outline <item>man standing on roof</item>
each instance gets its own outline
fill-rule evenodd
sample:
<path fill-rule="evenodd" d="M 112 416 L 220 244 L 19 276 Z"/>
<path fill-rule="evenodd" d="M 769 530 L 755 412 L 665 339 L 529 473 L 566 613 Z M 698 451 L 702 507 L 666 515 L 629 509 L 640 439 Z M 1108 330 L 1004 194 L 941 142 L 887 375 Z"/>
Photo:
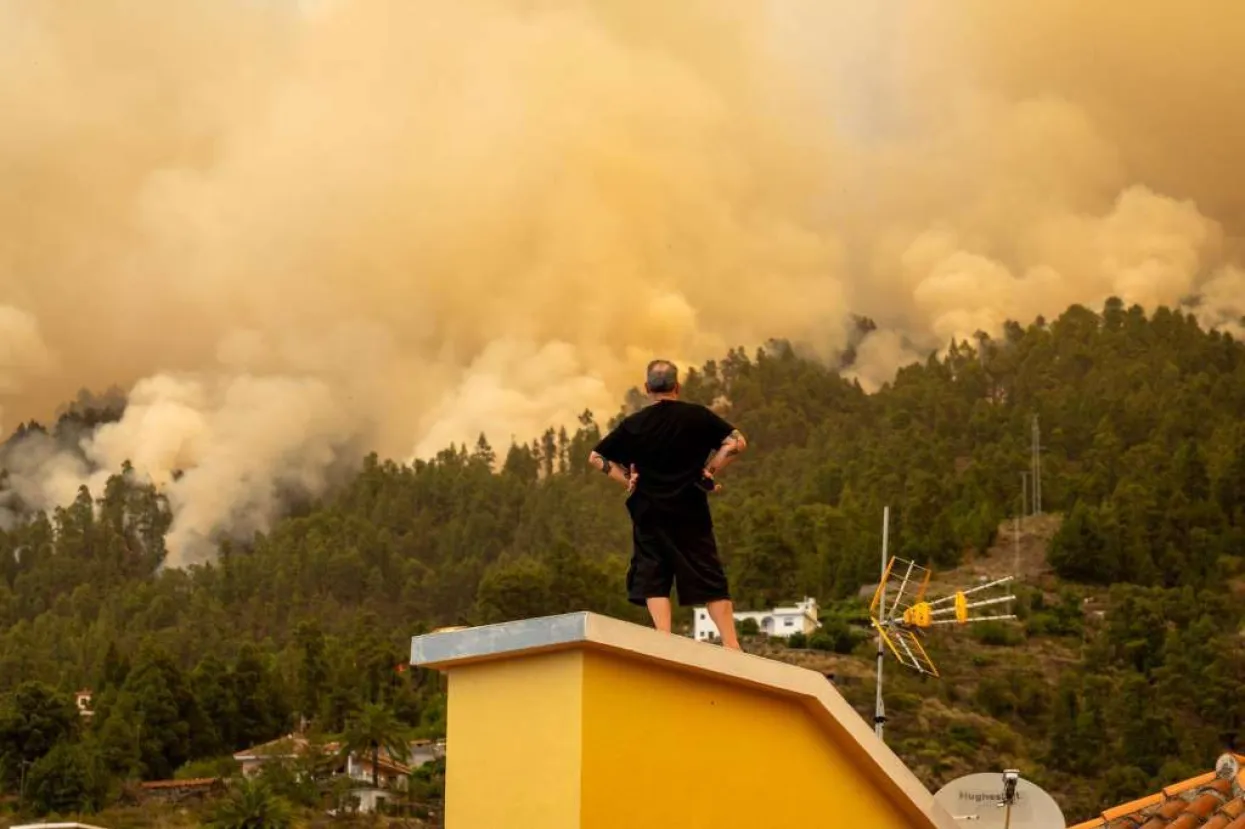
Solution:
<path fill-rule="evenodd" d="M 656 629 L 670 633 L 672 620 L 671 589 L 676 584 L 681 605 L 705 604 L 727 648 L 739 649 L 727 579 L 718 555 L 707 494 L 720 489 L 713 478 L 748 445 L 740 431 L 708 408 L 681 400 L 677 366 L 666 360 L 655 360 L 648 365 L 645 389 L 654 404 L 628 416 L 596 445 L 589 458 L 592 465 L 628 488 L 627 508 L 633 522 L 633 555 L 627 577 L 628 600 L 648 608 Z"/>

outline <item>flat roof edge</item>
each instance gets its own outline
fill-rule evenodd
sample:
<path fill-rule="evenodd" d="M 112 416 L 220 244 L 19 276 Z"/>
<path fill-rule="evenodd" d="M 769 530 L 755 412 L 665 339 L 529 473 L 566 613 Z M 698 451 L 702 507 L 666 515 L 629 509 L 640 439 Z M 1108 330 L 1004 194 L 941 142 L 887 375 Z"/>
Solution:
<path fill-rule="evenodd" d="M 888 781 L 895 794 L 908 802 L 908 808 L 921 815 L 933 829 L 955 829 L 959 825 L 934 799 L 933 795 L 883 741 L 878 739 L 871 728 L 821 673 L 757 655 L 729 651 L 722 647 L 655 630 L 618 619 L 586 612 L 573 613 L 428 634 L 412 638 L 411 665 L 442 670 L 450 667 L 569 648 L 576 645 L 619 652 L 687 671 L 801 698 L 816 717 L 858 749 L 863 759 Z"/>
<path fill-rule="evenodd" d="M 422 667 L 439 668 L 530 652 L 542 651 L 588 641 L 588 612 L 571 613 L 427 634 L 411 638 L 411 665 Z"/>

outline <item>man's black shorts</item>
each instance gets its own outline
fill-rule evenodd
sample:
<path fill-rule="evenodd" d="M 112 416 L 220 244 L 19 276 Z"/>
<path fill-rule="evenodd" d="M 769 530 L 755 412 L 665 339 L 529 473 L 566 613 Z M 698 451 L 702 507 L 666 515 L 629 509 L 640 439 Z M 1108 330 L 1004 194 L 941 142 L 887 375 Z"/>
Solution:
<path fill-rule="evenodd" d="M 649 598 L 670 597 L 672 588 L 677 586 L 678 601 L 682 606 L 696 605 L 730 597 L 727 579 L 718 555 L 707 497 L 702 491 L 694 490 L 668 502 L 655 502 L 641 496 L 632 496 L 627 505 L 633 521 L 633 555 L 627 577 L 628 600 L 633 604 L 644 605 Z"/>

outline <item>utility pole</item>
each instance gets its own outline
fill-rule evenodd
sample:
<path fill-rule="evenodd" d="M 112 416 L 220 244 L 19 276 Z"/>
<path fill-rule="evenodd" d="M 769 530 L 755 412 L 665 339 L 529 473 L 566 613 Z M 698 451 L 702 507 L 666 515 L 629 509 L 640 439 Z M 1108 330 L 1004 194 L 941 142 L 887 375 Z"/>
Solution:
<path fill-rule="evenodd" d="M 33 763 L 25 759 L 19 761 L 20 775 L 18 799 L 18 808 L 20 812 L 24 807 L 24 794 L 26 778 L 26 774 L 27 768 Z"/>
<path fill-rule="evenodd" d="M 1015 559 L 1014 568 L 1015 575 L 1018 580 L 1021 574 L 1020 545 L 1021 525 L 1019 515 L 1015 520 L 1014 545 L 1014 557 Z"/>
<path fill-rule="evenodd" d="M 1021 472 L 1022 484 L 1022 491 L 1021 516 L 1025 516 L 1029 514 L 1029 503 L 1028 484 L 1029 472 Z"/>
<path fill-rule="evenodd" d="M 885 714 L 883 696 L 883 673 L 884 651 L 882 632 L 879 627 L 877 642 L 877 669 L 875 715 L 875 733 L 879 740 L 883 740 L 883 730 L 885 719 Z M 888 551 L 889 505 L 884 510 L 884 519 L 883 526 L 878 619 L 884 619 L 885 587 L 887 573 Z"/>
<path fill-rule="evenodd" d="M 1035 414 L 1032 421 L 1032 458 L 1033 492 L 1033 514 L 1040 515 L 1042 511 L 1041 498 L 1041 446 L 1039 417 Z"/>

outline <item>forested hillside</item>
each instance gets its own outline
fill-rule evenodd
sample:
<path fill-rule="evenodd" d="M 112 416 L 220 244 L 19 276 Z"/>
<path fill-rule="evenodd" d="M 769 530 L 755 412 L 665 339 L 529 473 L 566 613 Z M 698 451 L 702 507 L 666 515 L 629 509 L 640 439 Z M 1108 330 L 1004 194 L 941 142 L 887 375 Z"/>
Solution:
<path fill-rule="evenodd" d="M 883 506 L 891 506 L 893 551 L 944 570 L 981 559 L 1020 504 L 1021 472 L 1029 468 L 1031 418 L 1038 414 L 1043 430 L 1043 508 L 1065 516 L 1050 542 L 1051 574 L 1020 585 L 1022 621 L 939 643 L 947 679 L 929 682 L 894 672 L 889 741 L 932 787 L 966 770 L 994 770 L 1014 762 L 1057 795 L 1071 820 L 1208 766 L 1245 714 L 1245 651 L 1241 634 L 1245 533 L 1245 347 L 1169 309 L 1147 314 L 1112 301 L 1099 313 L 1075 305 L 1051 323 L 1008 324 L 1002 338 L 954 344 L 947 355 L 905 369 L 875 395 L 779 343 L 752 355 L 739 350 L 686 374 L 686 396 L 719 406 L 748 437 L 752 450 L 726 473 L 714 512 L 725 557 L 742 607 L 816 595 L 826 608 L 826 633 L 811 644 L 840 652 L 845 694 L 869 712 L 869 644 L 851 629 L 861 587 L 876 580 Z M 160 493 L 124 473 L 51 515 L 33 515 L 0 536 L 0 788 L 14 793 L 24 776 L 27 798 L 44 810 L 100 806 L 128 779 L 160 777 L 286 732 L 305 717 L 318 732 L 337 733 L 389 715 L 427 737 L 444 733 L 443 699 L 434 676 L 401 670 L 410 635 L 439 625 L 477 623 L 585 608 L 641 620 L 622 598 L 630 535 L 619 487 L 587 467 L 586 456 L 612 414 L 585 412 L 576 431 L 551 430 L 529 444 L 455 446 L 411 467 L 369 456 L 351 482 L 322 503 L 301 504 L 268 535 L 221 548 L 218 562 L 186 571 L 161 569 L 169 510 Z M 96 690 L 96 716 L 85 726 L 72 710 L 72 692 L 83 686 Z M 74 411 L 50 430 L 75 430 L 97 413 Z"/>

